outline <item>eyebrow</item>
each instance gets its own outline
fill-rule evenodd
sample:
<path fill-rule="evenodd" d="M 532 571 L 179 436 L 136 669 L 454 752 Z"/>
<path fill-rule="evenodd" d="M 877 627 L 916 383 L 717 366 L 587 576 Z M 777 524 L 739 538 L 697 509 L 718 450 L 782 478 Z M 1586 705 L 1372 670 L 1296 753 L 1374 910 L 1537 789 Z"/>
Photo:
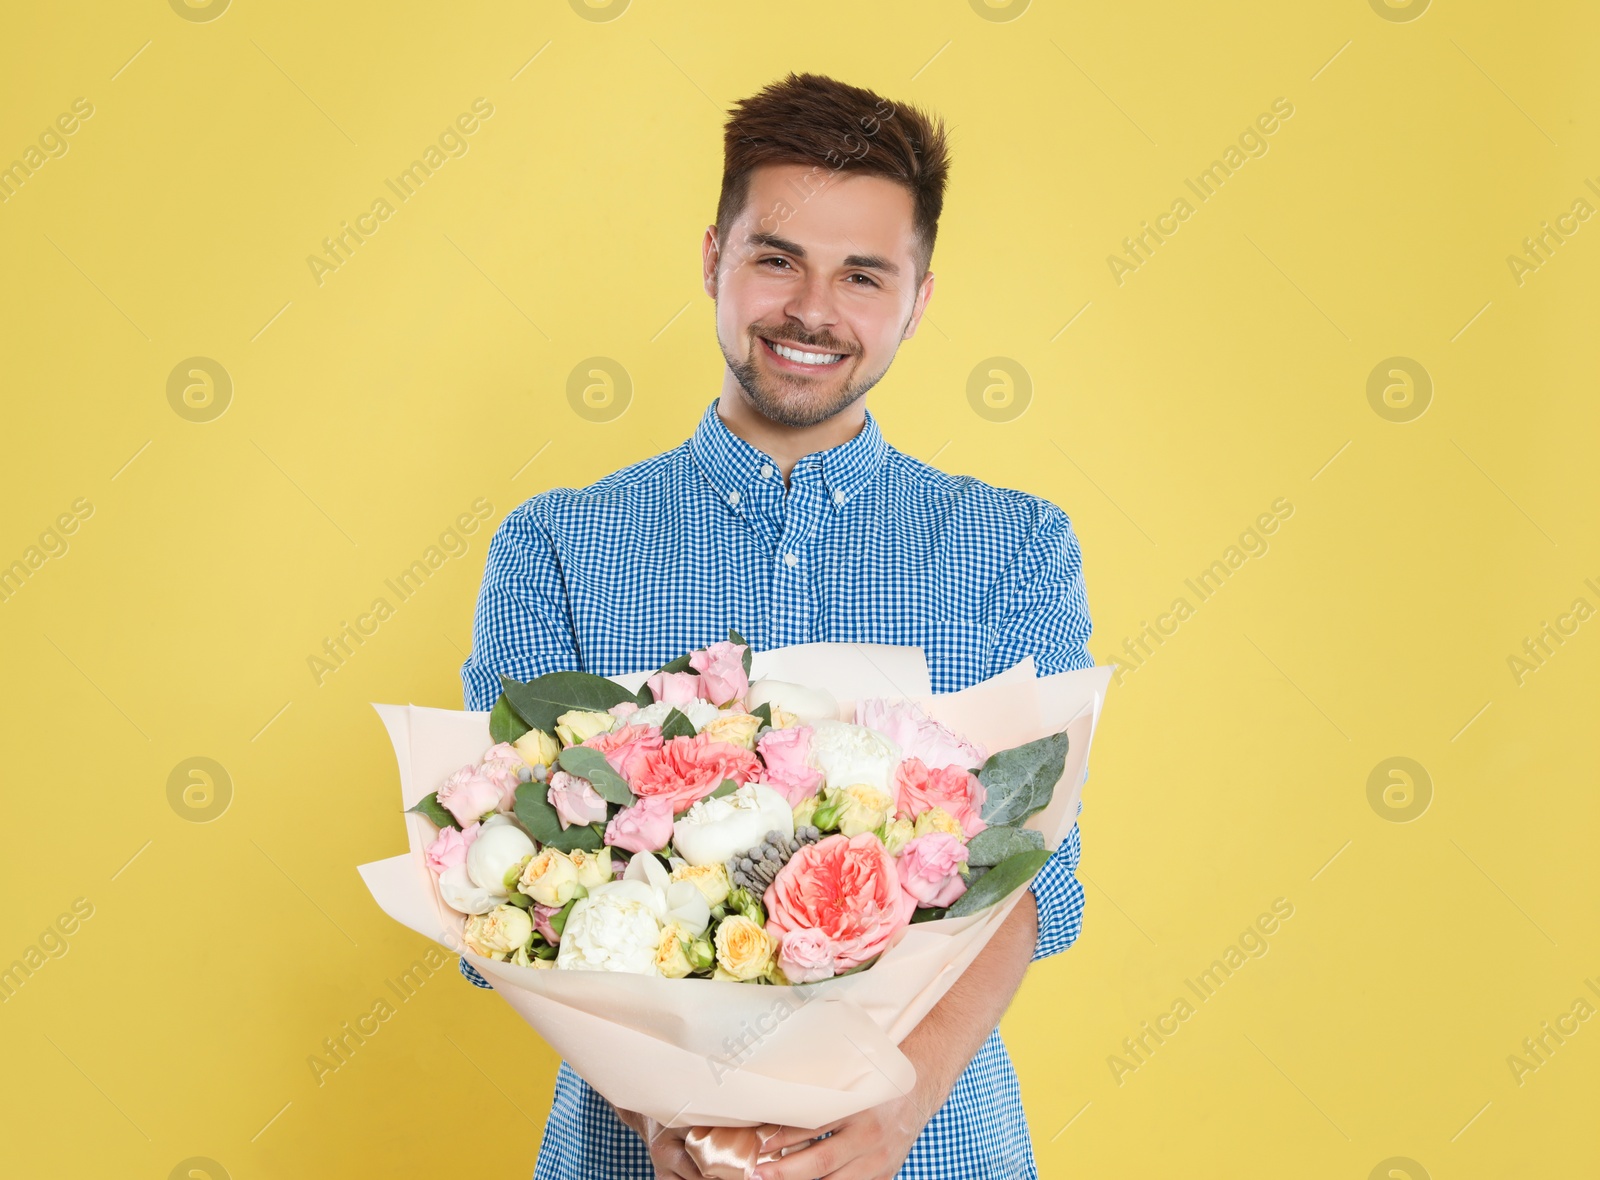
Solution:
<path fill-rule="evenodd" d="M 749 234 L 748 244 L 753 247 L 767 247 L 787 253 L 802 260 L 807 256 L 804 248 L 798 244 L 768 231 Z M 880 255 L 869 255 L 851 254 L 844 259 L 844 267 L 877 270 L 887 275 L 898 276 L 901 270 L 896 263 Z"/>

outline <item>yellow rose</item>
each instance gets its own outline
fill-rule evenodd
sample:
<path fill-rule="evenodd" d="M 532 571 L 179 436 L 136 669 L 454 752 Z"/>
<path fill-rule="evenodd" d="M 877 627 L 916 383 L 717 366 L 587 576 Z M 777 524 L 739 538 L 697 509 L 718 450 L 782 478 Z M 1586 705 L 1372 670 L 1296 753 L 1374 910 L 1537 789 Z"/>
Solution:
<path fill-rule="evenodd" d="M 540 904 L 556 907 L 562 906 L 573 897 L 579 886 L 576 865 L 566 854 L 557 849 L 545 847 L 531 858 L 523 870 L 518 881 L 519 890 Z"/>
<path fill-rule="evenodd" d="M 673 881 L 686 880 L 695 885 L 704 896 L 708 906 L 713 907 L 724 903 L 732 886 L 725 865 L 719 862 L 705 865 L 682 865 L 672 870 L 670 876 Z"/>
<path fill-rule="evenodd" d="M 661 975 L 667 978 L 681 978 L 690 974 L 692 967 L 687 954 L 686 933 L 678 923 L 673 922 L 664 926 L 654 961 Z"/>
<path fill-rule="evenodd" d="M 843 788 L 844 803 L 838 817 L 838 831 L 849 838 L 863 833 L 874 831 L 884 825 L 893 809 L 893 799 L 888 793 L 866 784 L 854 784 Z"/>
<path fill-rule="evenodd" d="M 612 879 L 614 874 L 610 848 L 604 848 L 597 852 L 575 849 L 566 854 L 575 868 L 578 884 L 587 890 Z"/>
<path fill-rule="evenodd" d="M 548 767 L 554 763 L 560 752 L 560 746 L 551 735 L 535 727 L 511 744 L 529 767 Z"/>
<path fill-rule="evenodd" d="M 469 916 L 465 922 L 464 939 L 469 949 L 482 956 L 499 959 L 509 956 L 524 946 L 532 936 L 534 928 L 530 914 L 516 906 L 504 904 L 484 914 Z"/>
<path fill-rule="evenodd" d="M 741 915 L 726 917 L 718 926 L 715 935 L 717 964 L 734 978 L 741 981 L 750 981 L 762 975 L 767 970 L 776 948 L 776 941 L 757 923 Z"/>
<path fill-rule="evenodd" d="M 949 812 L 939 807 L 932 807 L 916 817 L 913 832 L 914 837 L 919 837 L 933 833 L 946 833 L 965 843 L 966 837 L 960 824 Z"/>
<path fill-rule="evenodd" d="M 569 746 L 578 745 L 601 733 L 610 732 L 618 719 L 610 713 L 573 710 L 560 715 L 556 720 L 556 731 L 563 744 Z"/>
<path fill-rule="evenodd" d="M 770 710 L 772 718 L 771 728 L 776 729 L 784 729 L 792 727 L 799 722 L 798 716 L 774 704 Z"/>
<path fill-rule="evenodd" d="M 911 819 L 899 818 L 888 822 L 881 831 L 880 836 L 887 851 L 893 856 L 897 856 L 914 835 L 914 827 Z"/>
<path fill-rule="evenodd" d="M 747 713 L 725 712 L 703 727 L 698 732 L 709 736 L 710 740 L 728 743 L 749 751 L 754 751 L 755 735 L 761 724 L 760 718 Z"/>

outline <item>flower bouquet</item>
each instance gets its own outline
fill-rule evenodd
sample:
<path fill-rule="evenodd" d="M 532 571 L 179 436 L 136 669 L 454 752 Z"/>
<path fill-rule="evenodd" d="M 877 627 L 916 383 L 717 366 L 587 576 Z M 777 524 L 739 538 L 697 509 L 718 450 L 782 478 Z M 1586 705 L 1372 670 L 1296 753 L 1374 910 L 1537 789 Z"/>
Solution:
<path fill-rule="evenodd" d="M 523 683 L 508 679 L 489 714 L 378 705 L 398 755 L 412 852 L 360 867 L 372 893 L 389 915 L 466 957 L 591 1085 L 611 1102 L 672 1126 L 822 1125 L 908 1090 L 915 1071 L 896 1046 L 978 954 L 1072 824 L 1109 672 L 1099 668 L 1035 678 L 1031 658 L 976 687 L 934 697 L 920 649 L 864 644 L 809 644 L 756 654 L 734 633 L 652 671 L 614 678 L 560 671 Z"/>

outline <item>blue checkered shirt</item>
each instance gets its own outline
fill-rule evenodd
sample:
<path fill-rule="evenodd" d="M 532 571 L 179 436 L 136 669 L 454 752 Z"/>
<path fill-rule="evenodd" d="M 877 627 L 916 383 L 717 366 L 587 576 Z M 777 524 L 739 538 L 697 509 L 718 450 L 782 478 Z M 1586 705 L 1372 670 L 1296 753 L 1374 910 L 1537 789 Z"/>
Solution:
<path fill-rule="evenodd" d="M 466 708 L 487 711 L 498 696 L 500 673 L 522 680 L 568 668 L 615 676 L 654 666 L 738 631 L 757 650 L 816 641 L 916 644 L 926 652 L 934 693 L 959 690 L 1033 655 L 1039 675 L 1090 666 L 1090 622 L 1077 539 L 1065 511 L 1045 498 L 941 471 L 889 445 L 869 410 L 862 430 L 849 441 L 798 460 L 786 490 L 774 459 L 729 431 L 712 402 L 685 444 L 615 472 L 584 489 L 553 488 L 510 511 L 493 536 L 475 615 L 472 653 L 462 668 Z M 997 1029 L 986 1040 L 915 1142 L 897 1180 L 1023 1180 L 1038 1176 L 1014 1068 Z M 567 1064 L 562 1062 L 533 1180 L 649 1180 L 654 1174 L 644 1143 Z M 1077 824 L 1031 885 L 1039 909 L 1035 961 L 1069 948 L 1080 929 L 1085 892 L 1074 875 L 1081 851 Z M 491 986 L 462 959 L 461 972 L 477 986 Z"/>

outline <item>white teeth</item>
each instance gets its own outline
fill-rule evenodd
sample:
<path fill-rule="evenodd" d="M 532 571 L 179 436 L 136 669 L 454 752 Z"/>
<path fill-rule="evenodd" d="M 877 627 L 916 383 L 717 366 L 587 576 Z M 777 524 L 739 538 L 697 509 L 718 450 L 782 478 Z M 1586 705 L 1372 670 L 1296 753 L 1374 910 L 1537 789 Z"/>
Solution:
<path fill-rule="evenodd" d="M 820 354 L 800 351 L 774 342 L 768 342 L 779 355 L 799 363 L 817 365 L 833 363 L 841 358 L 842 354 Z"/>

